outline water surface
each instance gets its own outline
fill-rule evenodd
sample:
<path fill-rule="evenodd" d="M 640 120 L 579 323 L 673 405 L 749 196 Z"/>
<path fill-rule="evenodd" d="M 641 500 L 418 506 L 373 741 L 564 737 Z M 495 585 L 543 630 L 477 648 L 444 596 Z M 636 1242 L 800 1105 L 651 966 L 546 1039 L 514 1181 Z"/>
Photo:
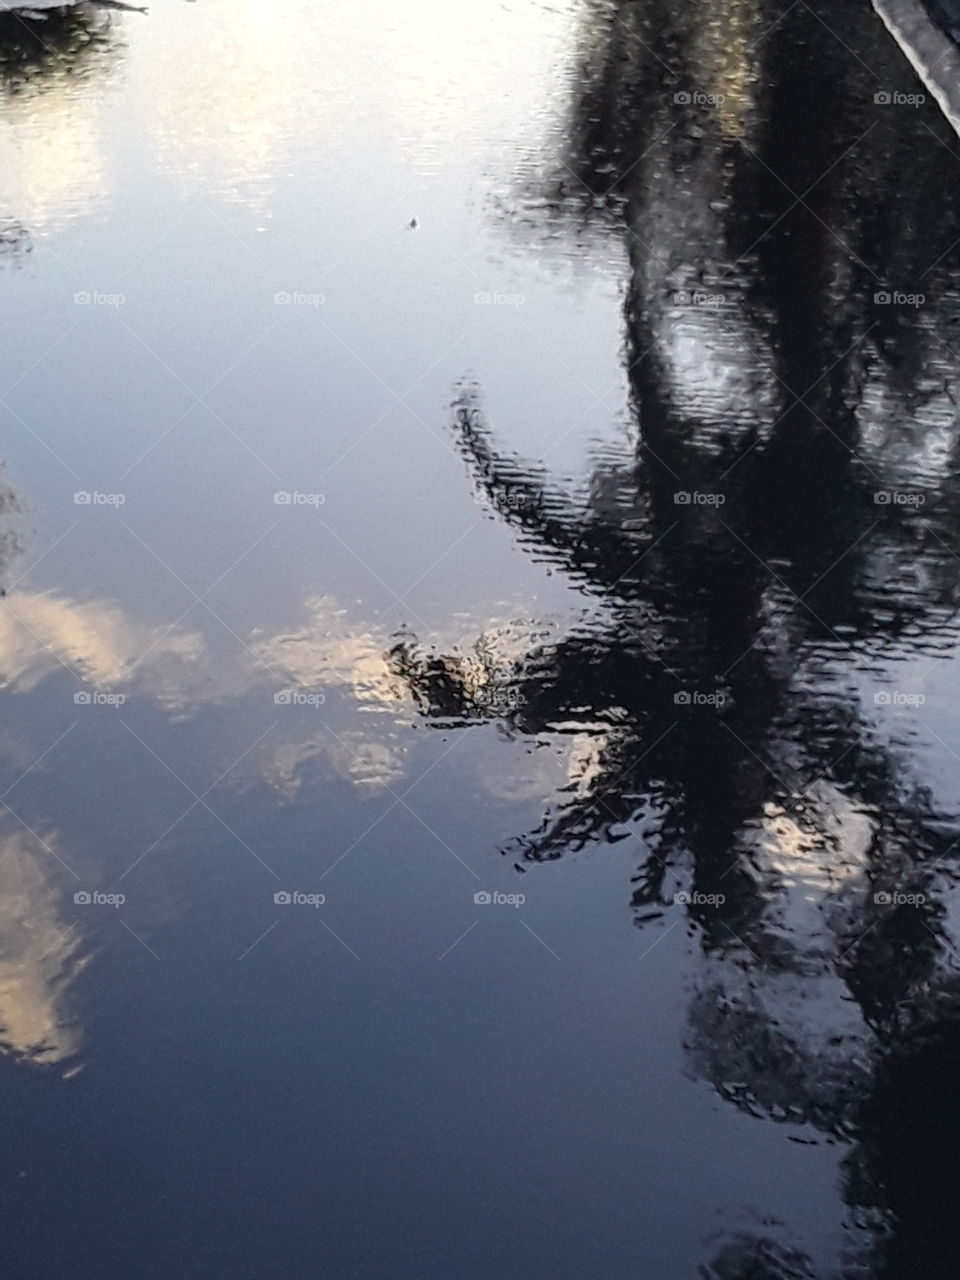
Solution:
<path fill-rule="evenodd" d="M 956 140 L 868 6 L 684 0 L 431 3 L 200 0 L 131 14 L 90 7 L 34 19 L 0 14 L 0 288 L 3 292 L 2 889 L 0 989 L 7 1157 L 0 1165 L 8 1276 L 603 1278 L 953 1276 L 957 1114 L 948 1101 L 960 1054 L 956 971 L 958 452 Z"/>

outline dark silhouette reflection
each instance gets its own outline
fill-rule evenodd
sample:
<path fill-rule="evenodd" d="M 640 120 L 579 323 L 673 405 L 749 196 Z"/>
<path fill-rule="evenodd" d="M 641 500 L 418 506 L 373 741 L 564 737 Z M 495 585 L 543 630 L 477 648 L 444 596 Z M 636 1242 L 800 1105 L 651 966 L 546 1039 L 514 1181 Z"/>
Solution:
<path fill-rule="evenodd" d="M 953 1228 L 925 1211 L 905 1175 L 887 1177 L 899 1158 L 946 1196 L 946 1162 L 906 1145 L 875 1117 L 888 1106 L 917 1107 L 932 1125 L 936 1104 L 927 1087 L 950 1056 L 943 1028 L 954 1008 L 944 901 L 958 855 L 956 815 L 940 812 L 912 768 L 908 744 L 895 745 L 893 662 L 911 658 L 928 667 L 956 642 L 960 591 L 956 336 L 960 275 L 956 139 L 931 105 L 904 101 L 919 91 L 907 65 L 869 8 L 730 0 L 592 4 L 583 23 L 582 80 L 558 174 L 513 221 L 541 239 L 622 237 L 629 260 L 625 349 L 639 440 L 634 456 L 599 455 L 586 498 L 561 491 L 540 464 L 511 455 L 485 421 L 477 388 L 460 389 L 453 426 L 476 487 L 532 554 L 557 564 L 603 610 L 553 645 L 535 639 L 518 661 L 496 664 L 480 639 L 475 655 L 442 655 L 403 635 L 391 655 L 427 717 L 446 725 L 496 719 L 516 733 L 591 736 L 596 747 L 591 773 L 508 851 L 521 869 L 607 839 L 636 838 L 643 851 L 632 898 L 638 925 L 684 909 L 703 934 L 702 975 L 690 1012 L 690 1058 L 724 1096 L 752 1113 L 859 1140 L 849 1182 L 851 1202 L 885 1216 L 891 1240 L 879 1246 L 871 1275 L 953 1276 Z M 728 1277 L 814 1275 L 803 1255 L 767 1240 L 729 1240 L 705 1274 Z M 907 1056 L 903 1047 L 940 1029 L 939 1048 Z"/>
<path fill-rule="evenodd" d="M 940 1277 L 956 1273 L 956 1260 L 960 1252 L 960 1230 L 955 1203 L 955 1190 L 960 1180 L 960 1112 L 946 1091 L 960 1068 L 960 1018 L 945 1022 L 903 1050 L 888 1057 L 880 1065 L 876 1085 L 863 1118 L 863 1138 L 847 1163 L 852 1200 L 873 1205 L 897 1226 L 885 1242 L 883 1275 Z"/>
<path fill-rule="evenodd" d="M 816 1272 L 812 1269 L 809 1258 L 797 1250 L 781 1248 L 771 1239 L 740 1236 L 725 1245 L 709 1267 L 702 1270 L 701 1274 L 708 1280 L 814 1280 Z"/>
<path fill-rule="evenodd" d="M 32 239 L 28 230 L 17 221 L 0 221 L 0 263 L 11 264 L 15 266 L 21 266 L 24 256 L 32 250 Z"/>
<path fill-rule="evenodd" d="M 80 4 L 33 12 L 27 5 L 22 11 L 0 13 L 0 94 L 9 95 L 39 90 L 48 81 L 57 82 L 66 77 L 84 76 L 101 69 L 115 50 L 115 29 L 110 15 L 103 6 Z"/>
<path fill-rule="evenodd" d="M 0 127 L 11 144 L 0 197 L 0 264 L 22 267 L 38 233 L 46 232 L 64 219 L 86 213 L 102 191 L 96 135 L 90 128 L 90 110 L 95 91 L 115 66 L 120 49 L 116 16 L 88 3 L 38 11 L 0 12 Z"/>

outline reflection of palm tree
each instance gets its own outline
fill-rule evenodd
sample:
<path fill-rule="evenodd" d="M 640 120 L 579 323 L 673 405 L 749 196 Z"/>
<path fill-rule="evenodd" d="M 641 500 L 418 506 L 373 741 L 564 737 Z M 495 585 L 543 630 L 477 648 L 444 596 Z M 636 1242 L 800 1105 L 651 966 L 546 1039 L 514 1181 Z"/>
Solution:
<path fill-rule="evenodd" d="M 951 311 L 902 320 L 867 348 L 865 339 L 878 324 L 871 285 L 846 305 L 830 281 L 863 271 L 864 243 L 848 248 L 821 221 L 843 203 L 852 179 L 843 171 L 813 207 L 792 206 L 787 189 L 807 190 L 811 176 L 828 172 L 869 125 L 842 119 L 835 101 L 801 111 L 812 64 L 830 53 L 821 82 L 844 54 L 839 41 L 808 16 L 799 45 L 807 57 L 781 56 L 782 40 L 768 53 L 779 93 L 768 106 L 770 139 L 764 156 L 760 124 L 749 125 L 758 152 L 736 146 L 709 116 L 692 135 L 688 103 L 676 105 L 677 153 L 646 155 L 661 127 L 671 77 L 631 29 L 647 6 L 616 7 L 597 61 L 618 80 L 606 98 L 592 85 L 573 133 L 588 149 L 566 165 L 585 193 L 558 191 L 556 207 L 586 218 L 599 190 L 611 201 L 610 172 L 629 174 L 617 182 L 617 216 L 631 248 L 632 277 L 628 308 L 632 384 L 642 433 L 637 462 L 598 469 L 586 509 L 552 489 L 542 470 L 497 452 L 474 404 L 465 398 L 456 414 L 459 440 L 482 488 L 501 516 L 616 612 L 604 660 L 628 680 L 637 723 L 671 710 L 671 695 L 686 687 L 717 692 L 728 677 L 738 689 L 725 723 L 750 741 L 760 719 L 783 717 L 784 693 L 759 654 L 783 620 L 794 641 L 842 652 L 854 638 L 880 653 L 925 631 L 931 644 L 952 615 L 957 581 L 947 544 L 956 526 L 952 458 L 936 475 L 909 449 L 909 433 L 894 431 L 888 411 L 860 421 L 849 390 L 897 402 L 899 368 L 942 339 Z M 555 678 L 528 680 L 521 720 L 533 730 L 574 716 L 583 673 L 596 671 L 603 640 L 593 632 L 568 639 L 557 654 Z M 744 276 L 740 263 L 719 260 L 736 234 L 750 243 L 780 219 L 752 253 L 753 274 L 716 308 L 670 304 L 669 283 L 718 290 L 720 280 Z M 914 234 L 914 278 L 924 264 L 947 272 L 955 227 L 940 201 Z M 562 850 L 577 833 L 600 835 L 623 815 L 582 808 L 529 850 L 536 856 Z M 696 179 L 710 179 L 728 191 L 747 185 L 756 213 L 729 225 L 685 212 L 723 203 L 714 187 L 696 191 Z M 671 227 L 690 229 L 701 234 L 699 278 L 676 279 Z M 682 386 L 685 345 L 707 360 L 720 352 L 718 383 L 734 381 L 733 389 Z M 903 508 L 874 502 L 899 486 L 939 506 L 929 519 L 902 518 Z M 619 721 L 609 735 L 607 782 L 639 744 L 626 740 Z M 722 489 L 723 507 L 677 506 L 675 493 Z M 903 124 L 892 126 L 881 123 L 888 169 L 901 152 Z M 456 704 L 455 688 L 432 662 L 432 695 Z M 698 30 L 692 8 L 663 26 L 678 46 L 686 24 Z M 849 223 L 866 244 L 876 237 L 856 207 Z M 787 173 L 776 180 L 766 174 L 767 157 L 782 152 Z M 929 184 L 912 199 L 913 213 L 931 202 Z M 761 102 L 740 107 L 742 123 L 761 115 Z M 850 743 L 863 735 L 856 716 L 846 726 Z M 782 147 L 802 127 L 807 146 Z M 591 705 L 589 713 L 602 721 L 610 710 Z M 544 688 L 560 703 L 545 709 Z M 615 704 L 625 693 L 614 677 Z"/>
<path fill-rule="evenodd" d="M 593 734 L 599 746 L 590 781 L 512 848 L 520 863 L 552 859 L 599 839 L 639 834 L 647 851 L 633 893 L 640 924 L 673 901 L 678 886 L 705 936 L 704 982 L 691 1010 L 692 1053 L 722 1093 L 750 1110 L 846 1133 L 858 1123 L 875 1053 L 910 1024 L 935 1017 L 943 928 L 936 877 L 946 874 L 956 834 L 871 728 L 861 709 L 859 684 L 893 659 L 941 652 L 956 639 L 960 593 L 955 412 L 960 376 L 950 343 L 960 280 L 959 215 L 939 173 L 953 138 L 934 112 L 891 112 L 874 93 L 903 86 L 906 66 L 869 12 L 724 0 L 719 6 L 651 1 L 593 9 L 586 45 L 587 84 L 570 128 L 572 147 L 547 201 L 553 228 L 625 237 L 631 269 L 626 307 L 630 380 L 639 432 L 637 456 L 598 464 L 585 502 L 559 491 L 542 467 L 498 448 L 471 389 L 458 397 L 454 431 L 478 489 L 529 550 L 556 563 L 605 612 L 551 647 L 533 642 L 526 656 L 477 683 L 463 662 L 401 639 L 392 657 L 427 715 L 446 722 L 499 718 L 521 733 Z M 891 290 L 929 300 L 912 308 L 883 301 Z M 883 901 L 894 892 L 925 895 L 926 903 Z M 820 996 L 816 1028 L 806 1010 Z"/>
<path fill-rule="evenodd" d="M 878 521 L 878 508 L 850 481 L 842 541 L 834 534 L 833 561 L 844 546 L 853 549 L 832 569 L 830 545 L 811 546 L 811 537 L 790 548 L 781 529 L 775 542 L 762 510 L 779 477 L 767 453 L 755 449 L 732 474 L 727 492 L 705 488 L 704 459 L 696 457 L 679 473 L 642 451 L 640 467 L 607 466 L 593 475 L 591 500 L 585 508 L 551 487 L 537 468 L 498 453 L 474 403 L 461 403 L 456 424 L 477 484 L 522 540 L 564 567 L 585 590 L 603 599 L 610 622 L 575 631 L 555 646 L 534 649 L 512 667 L 501 666 L 491 686 L 478 694 L 456 664 L 401 641 L 393 655 L 426 712 L 446 720 L 459 718 L 505 718 L 520 733 L 593 732 L 600 741 L 599 761 L 587 794 L 578 795 L 538 832 L 518 842 L 523 860 L 543 860 L 609 835 L 649 810 L 647 838 L 654 847 L 634 897 L 639 909 L 662 901 L 668 864 L 692 855 L 698 892 L 713 893 L 743 864 L 749 825 L 777 808 L 794 816 L 806 830 L 818 826 L 814 784 L 855 796 L 881 820 L 876 853 L 891 839 L 921 843 L 933 856 L 948 843 L 915 805 L 894 801 L 897 772 L 883 752 L 871 745 L 855 697 L 840 677 L 853 637 L 883 652 L 899 651 L 905 637 L 925 628 L 924 643 L 932 647 L 949 632 L 957 562 L 931 537 L 922 556 L 929 589 L 893 591 L 879 571 L 908 550 L 917 557 L 909 520 L 896 508 Z M 674 493 L 697 493 L 726 499 L 722 507 L 674 503 Z"/>
<path fill-rule="evenodd" d="M 944 1092 L 945 1082 L 956 1079 L 960 1063 L 960 994 L 955 984 L 942 1000 L 939 1025 L 882 1062 L 860 1125 L 861 1140 L 847 1159 L 848 1199 L 878 1211 L 897 1228 L 885 1238 L 879 1251 L 878 1275 L 891 1280 L 947 1280 L 956 1275 L 956 1260 L 960 1246 L 960 1231 L 955 1204 L 955 1190 L 960 1178 L 960 1112 Z"/>

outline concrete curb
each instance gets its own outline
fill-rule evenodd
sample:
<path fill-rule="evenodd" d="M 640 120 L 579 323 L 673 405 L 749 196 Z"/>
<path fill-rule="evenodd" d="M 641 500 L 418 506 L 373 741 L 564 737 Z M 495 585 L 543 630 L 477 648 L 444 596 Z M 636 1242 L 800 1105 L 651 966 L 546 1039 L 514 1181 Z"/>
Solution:
<path fill-rule="evenodd" d="M 960 136 L 960 50 L 939 28 L 930 17 L 920 0 L 872 0 L 875 10 L 956 132 Z"/>

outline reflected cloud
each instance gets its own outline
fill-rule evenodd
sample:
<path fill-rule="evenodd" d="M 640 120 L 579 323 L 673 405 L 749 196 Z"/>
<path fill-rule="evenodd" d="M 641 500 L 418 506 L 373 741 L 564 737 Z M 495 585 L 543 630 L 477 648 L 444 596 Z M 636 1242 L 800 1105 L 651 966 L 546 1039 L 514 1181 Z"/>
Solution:
<path fill-rule="evenodd" d="M 396 652 L 405 642 L 381 628 L 350 620 L 348 611 L 330 596 L 308 599 L 306 623 L 297 629 L 272 636 L 253 635 L 249 648 L 254 661 L 282 681 L 304 691 L 338 692 L 348 697 L 358 711 L 390 715 L 393 723 L 408 724 L 416 710 L 415 696 L 397 668 Z M 362 791 L 386 790 L 406 774 L 406 759 L 400 747 L 391 741 L 392 730 L 371 728 L 369 732 L 327 730 L 304 741 L 266 748 L 265 780 L 286 800 L 295 799 L 308 776 L 325 769 L 354 783 Z M 529 624 L 490 621 L 481 631 L 477 620 L 463 616 L 443 638 L 445 651 L 454 653 L 457 675 L 470 698 L 477 721 L 485 719 L 489 707 L 505 696 L 501 676 L 529 644 Z M 511 794 L 530 788 L 541 797 L 549 793 L 543 778 L 530 777 L 525 783 L 516 777 L 508 789 Z M 493 795 L 504 796 L 504 779 L 492 770 L 486 775 L 481 770 L 480 779 Z M 564 767 L 582 771 L 582 766 L 573 762 L 548 768 L 555 782 L 564 776 Z M 462 705 L 457 710 L 458 724 L 471 718 Z M 586 757 L 590 750 L 581 743 L 580 752 Z M 550 634 L 550 626 L 540 628 L 542 635 Z"/>
<path fill-rule="evenodd" d="M 509 804 L 534 801 L 546 806 L 558 792 L 563 792 L 574 802 L 589 795 L 607 747 L 607 734 L 574 734 L 570 736 L 554 735 L 544 736 L 531 743 L 521 738 L 516 744 L 520 754 L 515 753 L 508 763 L 504 758 L 504 744 L 499 738 L 493 741 L 493 750 L 482 754 L 474 765 L 477 783 L 496 801 Z"/>
<path fill-rule="evenodd" d="M 80 1046 L 80 1031 L 68 1008 L 69 988 L 83 966 L 80 936 L 60 915 L 60 895 L 46 872 L 54 857 L 27 833 L 0 834 L 0 1050 L 25 1061 L 47 1066 L 61 1063 L 75 1055 Z"/>
<path fill-rule="evenodd" d="M 340 689 L 350 691 L 365 710 L 392 709 L 408 695 L 405 687 L 388 665 L 384 655 L 387 644 L 387 633 L 378 634 L 349 620 L 347 611 L 328 595 L 310 599 L 306 602 L 307 622 L 294 631 L 273 636 L 253 635 L 251 642 L 251 652 L 255 658 L 299 687 L 309 689 Z"/>
<path fill-rule="evenodd" d="M 277 730 L 251 760 L 259 776 L 285 803 L 296 799 L 306 784 L 329 772 L 368 792 L 387 789 L 404 778 L 407 758 L 393 738 L 395 726 L 409 724 L 416 710 L 415 697 L 397 669 L 393 650 L 399 641 L 383 628 L 351 619 L 348 610 L 330 595 L 308 598 L 303 625 L 279 633 L 254 632 L 231 661 L 211 648 L 204 633 L 186 626 L 139 623 L 114 601 L 76 601 L 55 593 L 16 589 L 0 600 L 0 688 L 26 694 L 48 679 L 69 671 L 82 682 L 74 692 L 83 695 L 85 687 L 152 701 L 177 720 L 193 717 L 202 707 L 238 705 L 256 688 L 265 699 L 292 691 L 324 696 L 317 714 L 339 726 L 300 738 L 304 720 L 293 712 L 285 740 L 282 713 Z M 474 720 L 483 721 L 505 696 L 501 679 L 529 642 L 529 624 L 490 622 L 483 629 L 477 620 L 464 617 L 443 638 L 446 651 L 456 653 L 458 675 L 471 700 Z M 559 784 L 583 788 L 597 767 L 598 736 L 586 734 L 561 742 L 551 765 L 513 787 L 544 798 Z M 334 704 L 337 698 L 361 715 L 385 717 L 362 728 L 344 728 Z M 503 781 L 491 771 L 481 779 L 493 795 L 505 796 Z M 15 744 L 7 743 L 4 754 L 15 755 Z M 540 635 L 551 635 L 550 625 L 539 628 Z"/>
<path fill-rule="evenodd" d="M 199 633 L 134 623 L 118 606 L 102 602 L 76 602 L 51 593 L 38 593 L 16 590 L 0 602 L 0 685 L 22 693 L 35 687 L 47 675 L 66 667 L 95 687 L 113 690 L 139 680 L 165 705 L 181 706 L 198 692 L 198 683 L 190 680 L 190 670 L 205 660 L 206 645 Z"/>
<path fill-rule="evenodd" d="M 336 734 L 329 732 L 300 742 L 284 743 L 267 751 L 265 765 L 259 767 L 262 778 L 285 803 L 296 800 L 307 782 L 324 773 L 332 773 L 354 784 L 359 791 L 373 793 L 388 789 L 405 775 L 405 760 L 400 748 L 383 741 L 375 741 L 355 732 Z"/>

